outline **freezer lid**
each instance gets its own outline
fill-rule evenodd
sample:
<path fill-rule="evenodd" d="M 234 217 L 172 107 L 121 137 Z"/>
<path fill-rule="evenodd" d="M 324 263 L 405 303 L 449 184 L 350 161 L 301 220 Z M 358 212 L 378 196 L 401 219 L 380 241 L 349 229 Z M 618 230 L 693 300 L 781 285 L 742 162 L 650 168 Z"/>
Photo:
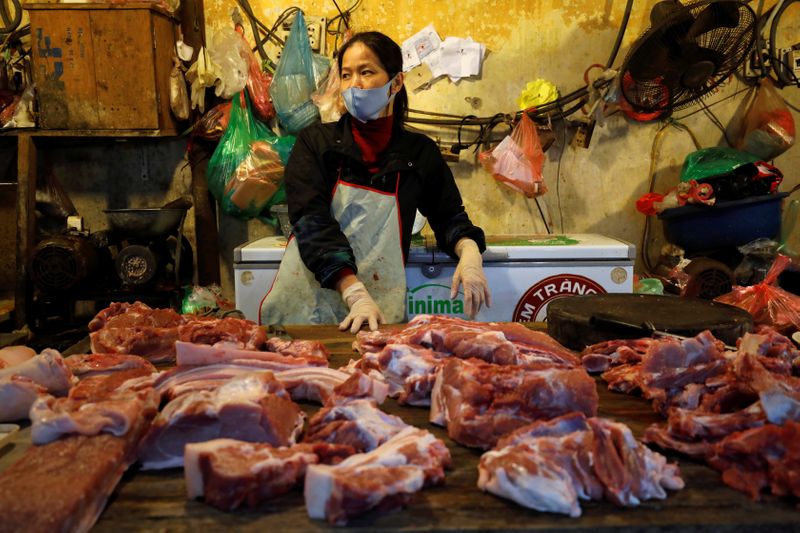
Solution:
<path fill-rule="evenodd" d="M 270 236 L 251 241 L 238 246 L 234 250 L 234 263 L 253 262 L 280 262 L 283 256 L 288 240 L 282 236 Z"/>
<path fill-rule="evenodd" d="M 484 262 L 537 261 L 623 260 L 635 260 L 635 246 L 623 240 L 598 234 L 560 234 L 558 235 L 508 235 L 486 236 L 487 249 L 483 256 Z M 409 251 L 408 263 L 448 262 L 453 260 L 448 256 L 436 248 L 433 239 L 426 240 L 425 244 L 413 243 Z"/>

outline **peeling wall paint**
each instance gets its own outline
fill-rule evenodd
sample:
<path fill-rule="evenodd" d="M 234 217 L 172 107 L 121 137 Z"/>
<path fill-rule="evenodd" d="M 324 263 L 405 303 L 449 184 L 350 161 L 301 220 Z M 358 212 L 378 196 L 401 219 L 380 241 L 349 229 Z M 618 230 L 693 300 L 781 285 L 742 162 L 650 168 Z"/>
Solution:
<path fill-rule="evenodd" d="M 355 30 L 376 29 L 401 42 L 432 22 L 441 36 L 471 37 L 487 46 L 488 52 L 481 77 L 453 84 L 447 80 L 435 82 L 430 90 L 410 95 L 411 108 L 461 115 L 472 114 L 483 116 L 516 111 L 516 99 L 527 81 L 542 77 L 556 84 L 563 95 L 582 86 L 584 72 L 592 63 L 606 64 L 623 18 L 625 0 L 464 0 L 457 2 L 418 0 L 377 1 L 365 0 L 351 18 Z M 634 209 L 635 200 L 648 190 L 651 148 L 660 123 L 636 123 L 616 113 L 597 125 L 588 150 L 569 145 L 575 130 L 561 122 L 553 123 L 556 141 L 548 151 L 543 174 L 549 191 L 535 202 L 497 183 L 478 165 L 472 149 L 461 152 L 459 163 L 451 164 L 466 207 L 473 220 L 491 234 L 533 233 L 546 231 L 539 208 L 552 231 L 601 233 L 629 240 L 639 246 L 645 218 Z M 676 184 L 684 156 L 695 149 L 688 135 L 677 130 L 665 132 L 659 157 L 656 163 L 656 191 L 665 191 Z M 724 125 L 735 123 L 741 113 L 746 86 L 733 77 L 705 100 Z M 697 105 L 674 113 L 695 134 L 703 147 L 725 144 L 722 135 Z M 628 50 L 649 25 L 649 12 L 656 1 L 636 1 L 614 66 L 621 65 Z M 210 32 L 226 27 L 233 0 L 207 0 L 206 20 Z M 800 148 L 794 147 L 774 162 L 786 172 L 784 191 L 798 183 L 800 176 L 793 170 L 800 167 Z M 267 26 L 290 4 L 264 0 L 250 0 L 255 11 Z M 300 0 L 293 3 L 310 15 L 332 17 L 337 14 L 332 2 Z M 456 129 L 424 127 L 424 131 L 446 147 L 455 142 Z M 271 229 L 251 222 L 245 226 L 248 239 L 270 233 Z M 655 258 L 663 238 L 656 222 L 649 253 Z M 800 88 L 785 88 L 782 94 L 789 101 L 800 107 Z M 799 17 L 788 17 L 783 32 L 788 40 L 797 30 Z M 224 243 L 228 251 L 241 242 L 242 229 L 231 230 L 239 241 Z M 223 266 L 230 272 L 230 258 L 224 257 Z M 765 1 L 765 11 L 776 2 Z M 476 109 L 471 102 L 481 101 Z"/>

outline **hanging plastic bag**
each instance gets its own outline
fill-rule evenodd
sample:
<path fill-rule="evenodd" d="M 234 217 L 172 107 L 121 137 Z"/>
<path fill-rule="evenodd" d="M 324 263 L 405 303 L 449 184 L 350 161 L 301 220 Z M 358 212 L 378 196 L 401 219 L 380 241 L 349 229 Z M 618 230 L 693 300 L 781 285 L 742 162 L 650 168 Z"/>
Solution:
<path fill-rule="evenodd" d="M 780 94 L 776 90 L 769 78 L 764 78 L 760 84 L 744 118 L 742 131 L 735 148 L 749 152 L 764 160 L 769 160 L 773 159 L 787 150 L 794 144 L 795 136 L 795 126 L 793 117 Z"/>
<path fill-rule="evenodd" d="M 479 155 L 479 160 L 487 171 L 491 172 L 494 178 L 530 198 L 544 194 L 547 190 L 544 182 L 542 173 L 544 161 L 544 155 L 535 124 L 526 113 L 522 113 L 521 119 L 514 127 L 510 135 L 506 136 L 496 147 Z"/>
<path fill-rule="evenodd" d="M 210 192 L 217 200 L 225 213 L 244 219 L 254 218 L 271 205 L 283 199 L 277 193 L 281 190 L 283 169 L 295 140 L 292 136 L 277 137 L 269 128 L 254 117 L 248 97 L 242 93 L 233 99 L 231 108 L 230 123 L 209 162 L 207 173 Z"/>
<path fill-rule="evenodd" d="M 311 100 L 311 93 L 315 90 L 313 58 L 305 22 L 302 12 L 298 12 L 294 19 L 272 82 L 270 86 L 270 94 L 276 111 L 282 125 L 288 133 L 296 133 L 319 118 L 319 112 Z"/>
<path fill-rule="evenodd" d="M 327 77 L 323 80 L 318 89 L 313 92 L 311 96 L 312 101 L 319 111 L 322 122 L 335 122 L 340 119 L 344 111 L 339 92 L 340 86 L 340 80 L 337 66 L 333 65 L 329 70 Z"/>
<path fill-rule="evenodd" d="M 224 99 L 230 99 L 237 93 L 241 92 L 245 87 L 248 77 L 248 65 L 245 58 L 250 49 L 235 30 L 225 29 L 214 34 L 207 52 L 213 64 L 217 66 L 215 86 L 215 95 Z"/>
<path fill-rule="evenodd" d="M 217 105 L 203 115 L 193 128 L 193 134 L 205 139 L 212 140 L 219 140 L 227 129 L 229 122 L 232 105 L 232 102 L 228 101 Z"/>
<path fill-rule="evenodd" d="M 791 264 L 791 258 L 779 254 L 762 282 L 748 287 L 735 286 L 731 292 L 718 297 L 715 301 L 736 306 L 743 309 L 751 314 L 756 325 L 768 325 L 783 333 L 800 329 L 800 297 L 776 286 L 779 275 Z"/>
<path fill-rule="evenodd" d="M 248 66 L 248 73 L 246 85 L 247 91 L 251 101 L 253 111 L 259 119 L 265 122 L 269 121 L 275 116 L 275 112 L 269 92 L 269 88 L 273 79 L 271 74 L 262 70 L 256 57 L 249 45 L 244 35 L 244 31 L 242 26 L 236 25 L 236 32 L 240 35 L 243 45 L 241 49 Z"/>
<path fill-rule="evenodd" d="M 176 57 L 173 57 L 173 67 L 170 74 L 170 108 L 177 119 L 182 120 L 186 120 L 190 117 L 191 105 L 180 60 Z"/>

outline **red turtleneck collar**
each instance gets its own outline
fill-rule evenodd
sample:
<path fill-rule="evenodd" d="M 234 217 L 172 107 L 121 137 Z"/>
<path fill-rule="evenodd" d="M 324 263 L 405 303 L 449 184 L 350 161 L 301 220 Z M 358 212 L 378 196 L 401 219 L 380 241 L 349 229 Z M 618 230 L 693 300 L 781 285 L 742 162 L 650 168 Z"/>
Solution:
<path fill-rule="evenodd" d="M 393 115 L 384 116 L 364 123 L 354 118 L 351 121 L 351 128 L 354 140 L 360 149 L 363 157 L 364 162 L 369 171 L 374 174 L 379 170 L 380 166 L 378 162 L 380 156 L 389 144 L 392 135 L 393 119 Z"/>

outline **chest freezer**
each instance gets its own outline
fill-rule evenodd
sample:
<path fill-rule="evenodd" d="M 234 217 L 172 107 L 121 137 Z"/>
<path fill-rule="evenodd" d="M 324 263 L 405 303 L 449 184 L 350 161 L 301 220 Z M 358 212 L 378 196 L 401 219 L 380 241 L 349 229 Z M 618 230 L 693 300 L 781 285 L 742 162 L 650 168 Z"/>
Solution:
<path fill-rule="evenodd" d="M 484 269 L 492 296 L 492 307 L 482 309 L 474 319 L 481 321 L 544 321 L 547 305 L 557 298 L 573 295 L 632 292 L 635 247 L 630 243 L 614 238 L 596 234 L 565 234 L 558 235 L 496 236 L 487 238 L 487 250 L 483 253 Z M 438 250 L 433 243 L 417 237 L 412 243 L 406 266 L 406 320 L 420 314 L 440 314 L 465 318 L 463 297 L 460 293 L 453 301 L 449 297 L 456 262 L 446 254 Z M 245 243 L 234 250 L 235 299 L 237 308 L 249 319 L 258 322 L 260 304 L 271 287 L 287 243 L 285 237 L 273 236 Z"/>

